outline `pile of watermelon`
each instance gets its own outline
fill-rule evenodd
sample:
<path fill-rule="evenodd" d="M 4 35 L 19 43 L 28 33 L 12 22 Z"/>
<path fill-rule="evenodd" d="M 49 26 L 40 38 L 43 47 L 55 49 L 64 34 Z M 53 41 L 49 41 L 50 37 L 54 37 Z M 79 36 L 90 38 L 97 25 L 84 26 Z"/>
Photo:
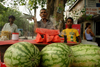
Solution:
<path fill-rule="evenodd" d="M 98 46 L 92 45 L 88 45 L 90 44 L 86 45 L 81 44 L 74 46 L 70 47 L 63 43 L 53 43 L 48 45 L 41 50 L 41 53 L 39 50 L 36 46 L 30 43 L 26 42 L 21 42 L 14 44 L 7 49 L 4 56 L 4 62 L 7 67 L 38 67 L 40 64 L 40 67 L 100 67 L 100 49 Z"/>

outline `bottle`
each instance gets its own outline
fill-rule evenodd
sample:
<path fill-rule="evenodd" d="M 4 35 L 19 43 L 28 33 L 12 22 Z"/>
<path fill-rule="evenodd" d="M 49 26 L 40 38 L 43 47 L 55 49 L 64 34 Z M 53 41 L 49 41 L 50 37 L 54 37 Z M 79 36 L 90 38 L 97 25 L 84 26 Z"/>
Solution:
<path fill-rule="evenodd" d="M 65 30 L 64 33 L 64 43 L 67 43 L 67 36 Z"/>
<path fill-rule="evenodd" d="M 67 43 L 67 35 L 64 35 L 64 43 Z"/>

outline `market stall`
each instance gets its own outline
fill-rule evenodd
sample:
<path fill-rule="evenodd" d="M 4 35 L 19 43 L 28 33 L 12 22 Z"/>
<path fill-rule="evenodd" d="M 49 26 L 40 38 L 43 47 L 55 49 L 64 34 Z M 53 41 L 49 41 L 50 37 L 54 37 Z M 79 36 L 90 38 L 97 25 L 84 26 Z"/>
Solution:
<path fill-rule="evenodd" d="M 5 52 L 8 47 L 15 43 L 22 42 L 28 42 L 33 44 L 37 46 L 39 49 L 40 50 L 47 45 L 51 43 L 37 43 L 36 40 L 24 40 L 20 39 L 18 40 L 10 40 L 4 41 L 0 41 L 0 47 L 1 57 L 1 61 L 3 61 L 3 57 Z M 68 45 L 73 45 L 77 43 L 70 42 L 65 43 Z M 59 43 L 63 43 L 64 42 L 64 38 L 61 38 L 61 42 Z"/>

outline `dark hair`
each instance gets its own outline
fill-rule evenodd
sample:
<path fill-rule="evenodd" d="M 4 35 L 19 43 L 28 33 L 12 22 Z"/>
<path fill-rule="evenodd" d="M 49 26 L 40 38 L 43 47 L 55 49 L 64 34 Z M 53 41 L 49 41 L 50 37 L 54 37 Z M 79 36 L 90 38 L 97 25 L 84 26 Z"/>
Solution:
<path fill-rule="evenodd" d="M 86 25 L 85 29 L 90 25 L 92 25 L 90 23 L 86 23 Z"/>
<path fill-rule="evenodd" d="M 68 17 L 66 20 L 66 23 L 68 19 L 71 19 L 73 24 L 73 18 L 72 17 Z"/>
<path fill-rule="evenodd" d="M 44 10 L 47 12 L 47 9 L 43 8 L 39 11 Z"/>
<path fill-rule="evenodd" d="M 15 16 L 12 15 L 8 17 L 9 19 L 12 18 L 15 20 Z"/>

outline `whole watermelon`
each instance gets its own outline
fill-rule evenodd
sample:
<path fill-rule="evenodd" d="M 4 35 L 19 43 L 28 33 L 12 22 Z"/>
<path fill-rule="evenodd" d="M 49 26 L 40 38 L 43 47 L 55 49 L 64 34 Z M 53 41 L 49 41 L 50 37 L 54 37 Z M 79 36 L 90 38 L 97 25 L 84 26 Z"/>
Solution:
<path fill-rule="evenodd" d="M 20 43 L 16 43 L 10 46 L 6 51 L 4 55 L 4 62 L 7 67 L 37 67 L 39 65 L 40 59 L 40 53 L 38 48 L 34 45 L 30 43 L 26 42 L 18 42 Z"/>
<path fill-rule="evenodd" d="M 69 67 L 72 62 L 73 56 L 73 55 L 72 51 L 70 47 L 63 43 L 53 43 L 51 44 L 50 44 L 43 48 L 41 52 L 41 66 L 44 67 Z"/>
<path fill-rule="evenodd" d="M 85 45 L 80 44 L 82 45 L 73 46 L 71 47 L 73 51 L 74 56 L 74 60 L 72 66 L 73 67 L 100 67 L 100 47 L 94 45 L 84 44 Z"/>

